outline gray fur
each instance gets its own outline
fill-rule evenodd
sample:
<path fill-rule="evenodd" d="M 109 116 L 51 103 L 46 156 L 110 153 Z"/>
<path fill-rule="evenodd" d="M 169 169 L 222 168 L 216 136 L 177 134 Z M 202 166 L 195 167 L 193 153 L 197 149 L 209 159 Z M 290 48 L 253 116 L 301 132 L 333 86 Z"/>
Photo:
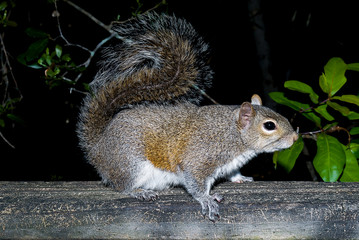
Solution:
<path fill-rule="evenodd" d="M 286 119 L 268 108 L 261 106 L 260 96 L 254 95 L 251 103 L 247 102 L 239 106 L 224 106 L 218 105 L 200 107 L 194 104 L 199 102 L 200 96 L 196 86 L 202 89 L 209 85 L 213 75 L 208 65 L 208 46 L 197 34 L 191 25 L 184 20 L 164 15 L 149 14 L 120 25 L 115 25 L 114 30 L 127 40 L 107 49 L 100 70 L 91 85 L 92 94 L 86 97 L 81 109 L 78 130 L 80 142 L 88 160 L 97 170 L 103 181 L 117 190 L 145 200 L 153 200 L 158 197 L 155 191 L 178 185 L 183 187 L 202 205 L 202 212 L 214 221 L 219 214 L 218 202 L 222 201 L 223 197 L 216 194 L 210 195 L 211 188 L 216 179 L 227 178 L 237 182 L 252 180 L 241 175 L 237 170 L 260 152 L 271 152 L 290 147 L 298 137 Z M 276 129 L 265 129 L 263 124 L 267 121 L 275 123 Z"/>

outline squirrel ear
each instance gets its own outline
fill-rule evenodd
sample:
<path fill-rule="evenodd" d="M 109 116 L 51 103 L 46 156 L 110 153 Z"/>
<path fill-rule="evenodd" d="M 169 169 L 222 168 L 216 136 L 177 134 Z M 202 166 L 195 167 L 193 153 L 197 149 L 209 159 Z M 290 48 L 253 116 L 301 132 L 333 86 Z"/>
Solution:
<path fill-rule="evenodd" d="M 251 104 L 256 105 L 262 105 L 262 101 L 259 95 L 255 94 L 254 94 L 251 99 Z"/>
<path fill-rule="evenodd" d="M 255 111 L 252 106 L 251 103 L 247 102 L 244 102 L 241 106 L 239 112 L 239 116 L 238 123 L 240 128 L 243 129 L 247 128 L 254 117 L 255 115 Z"/>

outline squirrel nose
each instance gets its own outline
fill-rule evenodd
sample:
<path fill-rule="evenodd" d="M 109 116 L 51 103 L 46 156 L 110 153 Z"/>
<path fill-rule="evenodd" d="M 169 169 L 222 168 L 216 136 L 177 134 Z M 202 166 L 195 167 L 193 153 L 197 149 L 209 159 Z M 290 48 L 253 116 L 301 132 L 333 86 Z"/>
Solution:
<path fill-rule="evenodd" d="M 299 138 L 297 133 L 296 132 L 293 136 L 293 142 L 297 141 L 298 139 Z"/>

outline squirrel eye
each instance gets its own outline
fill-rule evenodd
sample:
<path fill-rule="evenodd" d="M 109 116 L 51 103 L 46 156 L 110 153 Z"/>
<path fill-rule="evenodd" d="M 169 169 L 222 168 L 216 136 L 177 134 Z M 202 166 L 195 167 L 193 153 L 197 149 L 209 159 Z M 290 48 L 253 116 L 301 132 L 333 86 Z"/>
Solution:
<path fill-rule="evenodd" d="M 276 125 L 275 123 L 271 121 L 268 121 L 263 124 L 265 129 L 269 131 L 275 130 L 276 129 Z"/>

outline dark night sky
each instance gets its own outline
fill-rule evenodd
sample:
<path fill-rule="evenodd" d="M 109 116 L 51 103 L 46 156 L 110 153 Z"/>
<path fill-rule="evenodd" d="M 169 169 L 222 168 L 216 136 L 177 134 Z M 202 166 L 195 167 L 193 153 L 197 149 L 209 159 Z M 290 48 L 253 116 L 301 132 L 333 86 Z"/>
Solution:
<path fill-rule="evenodd" d="M 4 167 L 0 167 L 0 180 L 49 180 L 53 179 L 76 180 L 97 179 L 96 174 L 85 161 L 77 146 L 77 139 L 74 133 L 78 108 L 82 95 L 70 92 L 66 87 L 60 87 L 50 90 L 40 77 L 40 71 L 27 68 L 16 62 L 16 56 L 25 51 L 32 41 L 23 31 L 28 27 L 37 28 L 49 33 L 55 38 L 57 34 L 56 19 L 51 17 L 54 7 L 46 1 L 17 1 L 17 5 L 12 12 L 12 19 L 18 23 L 18 28 L 6 29 L 4 38 L 7 49 L 13 58 L 12 63 L 15 75 L 24 98 L 14 113 L 18 115 L 25 121 L 25 125 L 18 124 L 1 131 L 17 149 L 12 149 L 0 140 L 0 159 Z M 325 63 L 332 57 L 342 57 L 346 63 L 359 62 L 359 37 L 357 33 L 359 22 L 355 1 L 344 1 L 281 0 L 277 1 L 263 1 L 261 12 L 263 16 L 266 32 L 266 36 L 271 52 L 271 65 L 270 72 L 280 90 L 285 80 L 300 80 L 316 86 Z M 235 5 L 228 1 L 208 1 L 168 0 L 168 12 L 187 19 L 211 45 L 212 52 L 211 65 L 216 73 L 213 87 L 208 93 L 222 104 L 239 104 L 250 99 L 253 93 L 265 94 L 261 86 L 261 76 L 256 55 L 256 49 L 253 37 L 253 25 L 248 13 L 247 1 L 237 1 Z M 59 7 L 61 23 L 65 36 L 72 42 L 83 45 L 91 49 L 109 34 L 80 13 L 61 1 Z M 98 1 L 73 1 L 108 25 L 119 13 L 122 20 L 130 16 L 132 6 L 135 6 L 135 0 L 123 1 L 106 0 Z M 91 64 L 82 81 L 89 82 L 96 70 L 96 64 Z M 352 84 L 349 89 L 351 94 L 358 94 L 358 84 Z M 146 1 L 148 8 L 158 1 Z M 349 81 L 356 81 L 359 76 L 354 74 Z M 269 156 L 265 166 L 271 167 Z"/>

